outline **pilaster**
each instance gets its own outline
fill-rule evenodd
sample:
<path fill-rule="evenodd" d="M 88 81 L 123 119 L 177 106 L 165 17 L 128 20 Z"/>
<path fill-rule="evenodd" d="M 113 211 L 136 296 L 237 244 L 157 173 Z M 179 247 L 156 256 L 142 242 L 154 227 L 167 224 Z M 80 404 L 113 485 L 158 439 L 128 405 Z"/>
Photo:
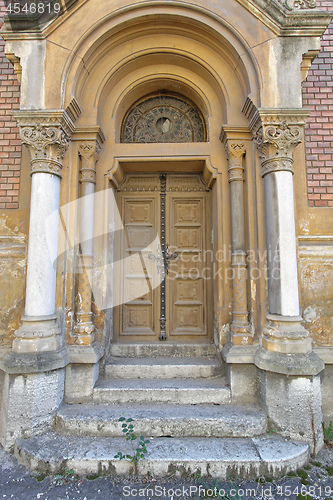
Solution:
<path fill-rule="evenodd" d="M 96 177 L 96 164 L 98 160 L 104 137 L 100 129 L 94 129 L 78 130 L 74 138 L 78 145 L 78 151 L 80 159 L 80 193 L 78 219 L 79 233 L 79 250 L 78 261 L 76 271 L 77 275 L 76 306 L 74 334 L 73 341 L 73 345 L 93 345 L 95 338 L 95 329 L 93 321 L 92 304 L 92 289 L 93 251 L 94 225 L 94 197 Z"/>
<path fill-rule="evenodd" d="M 228 179 L 230 187 L 231 219 L 232 253 L 231 254 L 233 275 L 233 307 L 231 328 L 231 341 L 233 345 L 247 345 L 252 344 L 253 338 L 252 327 L 249 320 L 248 287 L 247 262 L 247 256 L 245 236 L 244 182 L 245 178 L 244 159 L 246 152 L 245 139 L 249 140 L 249 131 L 224 127 L 221 135 L 221 139 L 224 145 L 228 159 Z"/>

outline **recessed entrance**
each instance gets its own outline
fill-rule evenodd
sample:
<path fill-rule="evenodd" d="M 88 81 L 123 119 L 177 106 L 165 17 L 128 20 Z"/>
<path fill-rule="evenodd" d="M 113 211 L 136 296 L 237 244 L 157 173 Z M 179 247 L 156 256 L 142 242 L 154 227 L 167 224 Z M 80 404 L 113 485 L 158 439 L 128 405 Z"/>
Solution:
<path fill-rule="evenodd" d="M 156 341 L 160 340 L 189 342 L 210 341 L 212 336 L 212 277 L 210 272 L 212 261 L 211 238 L 211 194 L 204 183 L 201 174 L 156 173 L 138 174 L 127 174 L 126 180 L 118 190 L 117 201 L 123 224 L 124 230 L 118 232 L 115 243 L 118 263 L 114 278 L 118 280 L 117 289 L 122 294 L 121 305 L 116 308 L 115 321 L 116 336 L 118 340 L 133 341 Z"/>

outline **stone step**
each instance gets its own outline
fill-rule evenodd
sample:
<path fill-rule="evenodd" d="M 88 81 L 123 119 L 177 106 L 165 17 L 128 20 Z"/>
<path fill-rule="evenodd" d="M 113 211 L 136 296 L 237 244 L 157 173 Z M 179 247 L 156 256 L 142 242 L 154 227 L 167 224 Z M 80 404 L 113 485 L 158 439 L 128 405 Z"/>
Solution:
<path fill-rule="evenodd" d="M 231 395 L 230 390 L 224 377 L 217 377 L 208 379 L 111 379 L 100 379 L 95 386 L 93 393 L 93 400 L 94 404 L 105 403 L 164 403 L 187 404 L 217 404 L 230 403 L 231 399 Z"/>
<path fill-rule="evenodd" d="M 118 378 L 135 379 L 150 378 L 154 379 L 161 378 L 205 378 L 214 377 L 222 374 L 222 368 L 217 358 L 193 358 L 189 357 L 179 358 L 170 357 L 150 358 L 130 358 L 112 357 L 105 366 L 105 372 L 104 376 L 107 378 Z"/>
<path fill-rule="evenodd" d="M 178 476 L 197 474 L 223 479 L 238 478 L 247 479 L 262 476 L 278 477 L 303 466 L 309 459 L 308 444 L 287 441 L 278 436 L 263 436 L 249 439 L 239 438 L 151 438 L 147 448 L 148 452 L 144 459 L 140 459 L 137 465 L 137 475 L 145 475 L 149 473 L 161 477 L 172 474 Z M 66 466 L 79 474 L 98 474 L 129 475 L 135 472 L 133 462 L 113 458 L 119 452 L 133 454 L 131 443 L 123 438 L 91 437 L 68 437 L 52 432 L 40 436 L 16 440 L 14 452 L 20 463 L 32 468 L 49 473 L 62 472 Z"/>
<path fill-rule="evenodd" d="M 122 436 L 122 425 L 119 421 L 119 417 L 132 418 L 135 433 L 139 436 L 170 437 L 254 437 L 265 433 L 267 428 L 267 419 L 265 414 L 258 406 L 246 405 L 190 405 L 158 404 L 151 405 L 137 404 L 129 404 L 89 405 L 79 404 L 75 405 L 65 405 L 58 410 L 55 419 L 54 430 L 65 435 L 78 436 L 93 436 L 118 437 Z"/>
<path fill-rule="evenodd" d="M 143 343 L 137 342 L 122 342 L 112 344 L 110 350 L 110 355 L 113 357 L 122 357 L 126 358 L 133 357 L 135 358 L 140 357 L 154 357 L 152 358 L 167 357 L 216 357 L 217 351 L 215 344 L 201 343 L 174 343 L 166 341 L 168 342 Z"/>

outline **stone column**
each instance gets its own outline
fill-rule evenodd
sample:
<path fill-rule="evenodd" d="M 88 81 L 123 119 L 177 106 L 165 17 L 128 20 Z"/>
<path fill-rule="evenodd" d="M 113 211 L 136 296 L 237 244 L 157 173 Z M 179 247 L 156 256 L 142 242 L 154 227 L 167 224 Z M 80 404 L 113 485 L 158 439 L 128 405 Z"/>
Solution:
<path fill-rule="evenodd" d="M 28 110 L 16 112 L 15 116 L 19 126 L 22 143 L 29 147 L 31 158 L 31 198 L 25 312 L 22 321 L 22 325 L 15 333 L 11 352 L 2 360 L 1 367 L 6 373 L 7 402 L 2 408 L 1 440 L 4 446 L 10 445 L 11 441 L 22 434 L 28 435 L 34 432 L 42 432 L 50 424 L 53 412 L 61 402 L 64 389 L 64 369 L 69 359 L 55 312 L 56 276 L 60 184 L 64 156 L 69 144 L 69 139 L 73 129 L 73 124 L 65 111 Z"/>
<path fill-rule="evenodd" d="M 240 140 L 225 140 L 225 146 L 229 164 L 228 173 L 230 188 L 231 218 L 232 252 L 233 286 L 233 317 L 231 325 L 231 341 L 233 345 L 246 345 L 252 343 L 252 335 L 251 326 L 249 322 L 248 301 L 247 270 L 246 258 L 247 258 L 245 239 L 244 186 L 244 168 L 243 163 L 246 150 L 244 142 Z"/>
<path fill-rule="evenodd" d="M 248 128 L 242 127 L 223 126 L 221 140 L 224 145 L 228 160 L 228 179 L 230 187 L 231 237 L 231 264 L 233 272 L 233 299 L 232 322 L 230 326 L 230 342 L 222 349 L 222 356 L 226 363 L 226 371 L 234 402 L 255 402 L 258 393 L 257 370 L 253 363 L 256 346 L 253 346 L 253 330 L 249 320 L 248 285 L 247 257 L 245 223 L 245 210 L 244 189 L 245 173 L 244 162 L 246 151 L 246 143 L 251 141 L 251 135 Z"/>
<path fill-rule="evenodd" d="M 261 393 L 268 410 L 269 417 L 278 430 L 290 438 L 310 441 L 312 450 L 317 451 L 322 445 L 320 382 L 318 375 L 324 367 L 323 362 L 312 350 L 311 340 L 308 332 L 302 325 L 299 304 L 293 181 L 293 151 L 303 139 L 304 120 L 308 112 L 302 109 L 284 110 L 259 110 L 254 111 L 250 123 L 260 155 L 265 194 L 266 238 L 267 250 L 269 310 L 266 324 L 262 333 L 261 347 L 255 357 L 255 363 L 261 370 Z"/>
<path fill-rule="evenodd" d="M 75 325 L 71 344 L 69 348 L 70 362 L 66 369 L 65 394 L 66 401 L 72 403 L 77 402 L 81 403 L 90 400 L 93 388 L 99 374 L 99 361 L 103 354 L 103 349 L 99 343 L 95 341 L 95 328 L 93 320 L 92 303 L 92 286 L 94 222 L 94 198 L 96 178 L 96 165 L 104 138 L 103 134 L 98 126 L 83 130 L 77 129 L 73 137 L 78 146 L 78 152 L 80 159 L 80 172 L 79 176 L 80 190 L 80 196 L 78 203 L 79 248 L 77 269 Z M 76 382 L 79 378 L 81 382 L 79 388 Z"/>
<path fill-rule="evenodd" d="M 92 291 L 91 287 L 93 259 L 94 204 L 95 179 L 96 173 L 95 166 L 98 159 L 100 146 L 96 141 L 81 141 L 79 148 L 79 153 L 81 160 L 80 176 L 81 192 L 81 196 L 79 202 L 79 256 L 77 287 L 77 301 L 76 320 L 74 344 L 81 345 L 91 345 L 94 340 L 94 329 L 92 307 Z"/>

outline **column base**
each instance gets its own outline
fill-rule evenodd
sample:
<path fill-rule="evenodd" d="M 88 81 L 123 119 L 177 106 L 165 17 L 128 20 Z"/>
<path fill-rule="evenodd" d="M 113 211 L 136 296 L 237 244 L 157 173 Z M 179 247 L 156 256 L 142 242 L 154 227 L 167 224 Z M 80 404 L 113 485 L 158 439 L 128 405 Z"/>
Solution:
<path fill-rule="evenodd" d="M 96 342 L 89 346 L 70 346 L 68 347 L 70 359 L 70 364 L 67 365 L 65 379 L 65 402 L 70 404 L 91 402 L 94 386 L 99 377 L 99 370 L 100 360 L 104 354 L 104 348 L 97 342 Z"/>
<path fill-rule="evenodd" d="M 267 314 L 267 323 L 263 330 L 262 337 L 262 346 L 268 351 L 290 354 L 305 354 L 311 352 L 312 348 L 309 332 L 303 327 L 301 323 L 303 320 L 301 316 L 292 317 L 279 315 Z"/>
<path fill-rule="evenodd" d="M 232 344 L 239 346 L 253 345 L 253 329 L 251 323 L 233 321 L 230 326 L 230 330 L 232 339 Z"/>
<path fill-rule="evenodd" d="M 14 352 L 19 353 L 27 353 L 51 351 L 56 351 L 62 347 L 63 343 L 60 329 L 57 323 L 57 315 L 50 315 L 48 316 L 23 316 L 22 319 L 23 324 L 15 333 L 15 337 L 12 346 Z"/>
<path fill-rule="evenodd" d="M 321 358 L 316 354 L 313 351 L 305 354 L 286 354 L 277 352 L 269 351 L 261 347 L 257 352 L 254 359 L 255 365 L 262 370 L 285 375 L 306 376 L 314 376 L 319 374 L 323 370 L 325 365 Z"/>

